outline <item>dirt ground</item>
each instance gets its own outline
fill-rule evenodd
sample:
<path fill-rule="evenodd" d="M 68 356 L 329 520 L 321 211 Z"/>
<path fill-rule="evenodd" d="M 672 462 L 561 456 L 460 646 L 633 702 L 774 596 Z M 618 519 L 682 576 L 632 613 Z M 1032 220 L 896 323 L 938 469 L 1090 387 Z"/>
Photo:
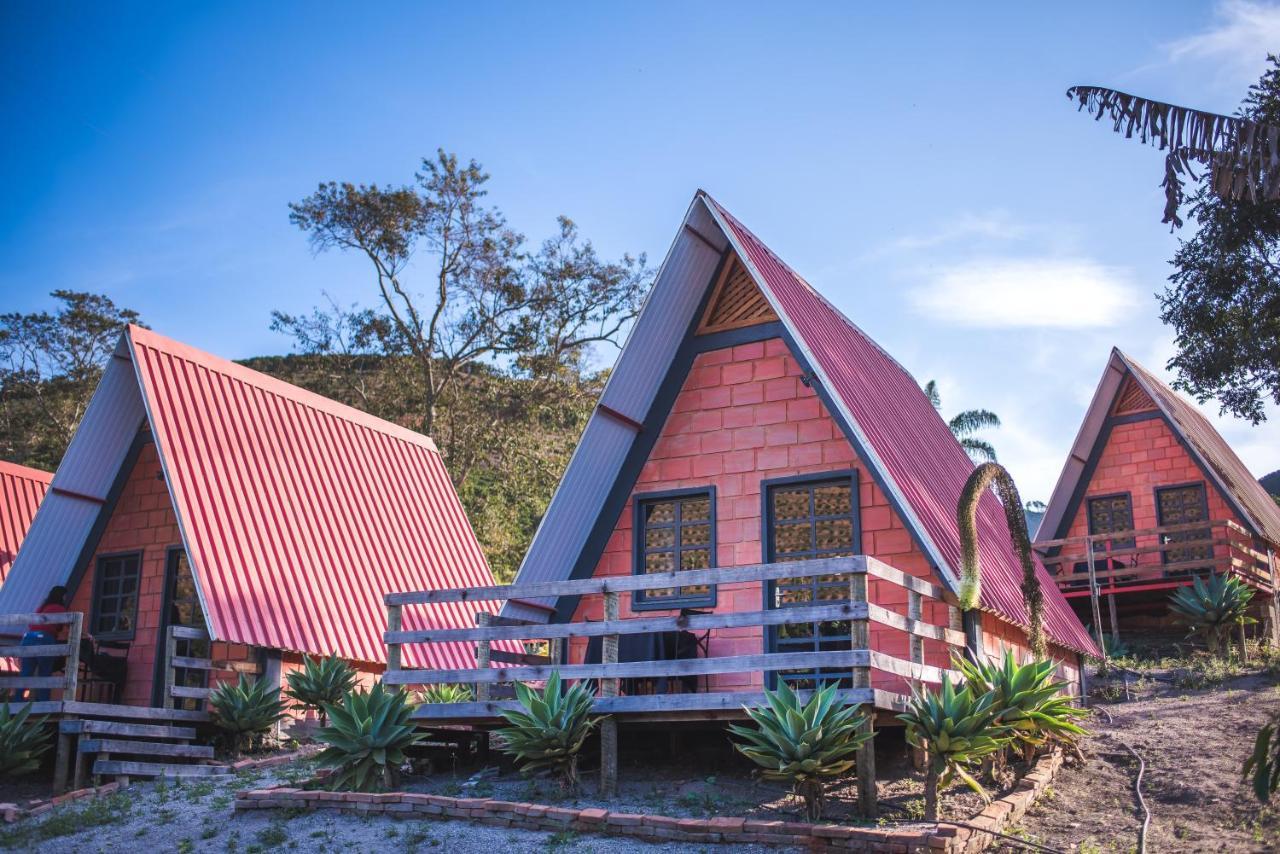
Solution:
<path fill-rule="evenodd" d="M 1147 840 L 1148 852 L 1280 852 L 1280 808 L 1261 808 L 1240 778 L 1242 766 L 1260 726 L 1280 709 L 1280 680 L 1269 674 L 1232 678 L 1213 688 L 1188 688 L 1198 680 L 1177 668 L 1152 667 L 1129 677 L 1128 700 L 1123 689 L 1124 677 L 1095 681 L 1093 694 L 1104 697 L 1094 706 L 1106 711 L 1094 715 L 1087 725 L 1094 734 L 1083 746 L 1088 760 L 1084 766 L 1064 767 L 1053 784 L 1052 796 L 1041 800 L 1023 821 L 1017 833 L 1057 849 L 1090 852 L 1135 850 L 1142 814 L 1133 790 L 1139 765 L 1123 745 L 1130 745 L 1145 761 L 1142 789 L 1152 814 Z"/>

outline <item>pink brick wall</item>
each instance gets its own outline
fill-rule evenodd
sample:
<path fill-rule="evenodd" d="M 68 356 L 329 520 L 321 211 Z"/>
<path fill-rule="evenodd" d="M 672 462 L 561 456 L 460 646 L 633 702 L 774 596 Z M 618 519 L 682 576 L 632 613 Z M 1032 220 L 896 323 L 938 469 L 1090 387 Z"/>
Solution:
<path fill-rule="evenodd" d="M 1155 491 L 1160 486 L 1185 484 L 1196 482 L 1205 483 L 1210 519 L 1238 519 L 1212 483 L 1207 483 L 1202 472 L 1161 418 L 1116 425 L 1111 432 L 1089 484 L 1086 494 L 1072 521 L 1068 536 L 1077 537 L 1088 533 L 1088 498 L 1123 492 L 1130 492 L 1136 530 L 1157 526 Z"/>
<path fill-rule="evenodd" d="M 761 481 L 792 475 L 858 470 L 863 551 L 905 572 L 934 581 L 927 562 L 814 391 L 799 382 L 801 370 L 780 338 L 703 353 L 697 357 L 635 487 L 635 493 L 715 485 L 717 506 L 716 532 L 718 564 L 727 568 L 761 562 Z M 596 569 L 596 577 L 632 573 L 632 510 L 627 502 Z M 709 656 L 761 653 L 764 641 L 761 628 L 717 630 L 711 639 Z M 759 585 L 719 585 L 716 612 L 758 610 L 764 605 Z M 909 638 L 904 632 L 872 624 L 872 645 L 878 650 L 910 660 Z M 870 595 L 873 602 L 906 615 L 908 593 L 895 585 L 872 580 Z M 759 673 L 712 677 L 713 689 L 744 690 L 761 686 Z M 583 599 L 573 620 L 602 619 L 602 601 L 595 597 Z M 950 656 L 941 642 L 925 640 L 925 663 L 946 666 Z M 949 624 L 946 606 L 925 600 L 924 620 L 941 625 Z M 875 687 L 904 690 L 901 680 L 877 673 Z M 570 645 L 571 661 L 581 661 L 586 642 L 576 641 Z M 626 593 L 619 610 L 624 618 L 633 614 Z"/>

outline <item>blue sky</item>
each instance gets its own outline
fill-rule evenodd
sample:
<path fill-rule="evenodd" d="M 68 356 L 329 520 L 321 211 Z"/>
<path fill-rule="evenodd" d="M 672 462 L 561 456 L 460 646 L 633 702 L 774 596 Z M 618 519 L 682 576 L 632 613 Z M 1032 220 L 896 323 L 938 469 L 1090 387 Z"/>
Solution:
<path fill-rule="evenodd" d="M 491 197 L 515 226 L 537 241 L 566 213 L 607 254 L 645 251 L 660 261 L 695 187 L 705 187 L 922 380 L 939 379 L 947 411 L 985 405 L 1006 420 L 990 437 L 1029 497 L 1047 498 L 1112 344 L 1157 370 L 1173 350 L 1155 303 L 1178 239 L 1160 224 L 1162 158 L 1076 113 L 1062 93 L 1072 83 L 1097 83 L 1214 110 L 1231 111 L 1262 68 L 1267 46 L 1280 47 L 1280 7 L 1244 2 L 1163 3 L 1049 4 L 811 4 L 783 10 L 776 4 L 363 4 L 359 11 L 334 4 L 176 4 L 150 9 L 111 4 L 4 4 L 0 9 L 0 173 L 8 196 L 0 209 L 0 310 L 37 310 L 55 287 L 105 292 L 164 333 L 230 358 L 286 351 L 289 342 L 268 329 L 271 309 L 306 310 L 327 291 L 342 303 L 372 299 L 370 273 L 357 257 L 312 254 L 285 207 L 325 179 L 402 183 L 438 145 L 479 160 L 492 174 Z M 1220 419 L 1225 434 L 1257 474 L 1280 468 L 1280 412 L 1261 429 Z"/>

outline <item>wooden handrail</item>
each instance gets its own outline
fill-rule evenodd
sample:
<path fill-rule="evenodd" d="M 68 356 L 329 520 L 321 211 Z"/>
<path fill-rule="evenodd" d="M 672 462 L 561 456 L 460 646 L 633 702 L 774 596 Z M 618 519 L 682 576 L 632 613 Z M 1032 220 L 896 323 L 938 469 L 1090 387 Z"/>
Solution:
<path fill-rule="evenodd" d="M 0 625 L 68 625 L 66 643 L 31 645 L 7 645 L 0 648 L 0 655 L 17 659 L 65 657 L 63 676 L 57 677 L 33 677 L 12 676 L 0 677 L 0 689 L 35 690 L 62 689 L 62 702 L 74 702 L 76 698 L 82 629 L 84 614 L 78 611 L 68 611 L 57 613 L 20 613 L 0 614 Z"/>
<path fill-rule="evenodd" d="M 1088 541 L 1119 540 L 1151 535 L 1199 530 L 1219 526 L 1228 526 L 1231 520 L 1213 520 L 1203 522 L 1183 523 L 1139 529 L 1134 529 L 1094 534 L 1087 534 L 1051 540 L 1036 541 L 1033 545 L 1035 550 L 1040 551 L 1063 546 L 1068 543 L 1077 542 L 1084 543 Z"/>

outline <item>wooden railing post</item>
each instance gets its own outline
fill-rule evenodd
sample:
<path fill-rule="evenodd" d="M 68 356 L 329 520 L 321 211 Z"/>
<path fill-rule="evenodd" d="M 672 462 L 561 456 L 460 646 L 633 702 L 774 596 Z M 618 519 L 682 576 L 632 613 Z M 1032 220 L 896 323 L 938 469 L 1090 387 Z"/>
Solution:
<path fill-rule="evenodd" d="M 603 796 L 612 797 L 617 791 L 617 724 L 614 716 L 606 716 L 600 724 L 601 756 L 601 781 L 600 788 Z M 618 660 L 619 635 L 615 634 L 602 636 L 601 651 L 601 660 L 604 665 L 616 664 Z M 604 620 L 615 621 L 619 619 L 619 594 L 615 592 L 604 592 Z M 600 696 L 605 697 L 617 697 L 619 692 L 619 680 L 615 678 L 600 679 Z"/>
<path fill-rule="evenodd" d="M 176 683 L 176 672 L 173 661 L 177 654 L 177 640 L 174 628 L 171 624 L 167 629 L 165 637 L 164 666 L 164 709 L 174 709 L 173 689 Z"/>
<path fill-rule="evenodd" d="M 387 672 L 399 671 L 402 666 L 402 649 L 400 643 L 387 643 Z M 387 632 L 399 632 L 402 628 L 402 606 L 394 604 L 387 606 Z"/>
<path fill-rule="evenodd" d="M 875 738 L 871 737 L 859 748 L 855 755 L 858 787 L 858 811 L 863 818 L 875 818 L 878 813 L 878 800 L 875 763 Z M 869 617 L 851 620 L 851 647 L 855 650 L 870 650 Z M 852 604 L 869 602 L 867 576 L 865 572 L 854 572 L 849 577 L 849 599 Z M 870 663 L 866 666 L 854 667 L 852 673 L 852 687 L 856 689 L 871 689 Z M 875 704 L 870 702 L 864 709 L 866 720 L 862 732 L 874 734 Z"/>
<path fill-rule="evenodd" d="M 486 670 L 491 667 L 491 640 L 485 638 L 477 642 L 477 650 L 476 655 L 477 669 Z M 486 682 L 476 683 L 476 699 L 482 701 L 490 700 L 490 683 Z M 475 621 L 478 626 L 483 628 L 491 625 L 492 615 L 486 612 L 476 612 Z"/>
<path fill-rule="evenodd" d="M 80 652 L 80 645 L 82 634 L 83 613 L 73 611 L 67 637 L 68 651 L 65 667 L 65 685 L 62 699 L 67 702 L 72 702 L 77 699 L 78 675 Z"/>
<path fill-rule="evenodd" d="M 1085 538 L 1088 572 L 1088 576 L 1094 631 L 1099 647 L 1103 654 L 1104 662 L 1107 658 L 1107 651 L 1102 628 L 1099 598 L 1099 588 L 1097 580 L 1093 545 L 1094 541 L 1092 535 Z"/>

